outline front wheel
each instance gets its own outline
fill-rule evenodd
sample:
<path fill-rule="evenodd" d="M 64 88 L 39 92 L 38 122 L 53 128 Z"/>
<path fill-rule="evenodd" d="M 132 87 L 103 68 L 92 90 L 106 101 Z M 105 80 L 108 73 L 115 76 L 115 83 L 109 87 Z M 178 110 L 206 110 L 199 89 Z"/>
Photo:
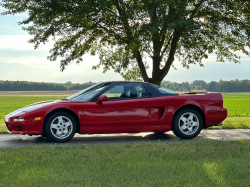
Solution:
<path fill-rule="evenodd" d="M 66 112 L 57 112 L 53 114 L 46 120 L 45 125 L 45 131 L 46 135 L 48 138 L 49 139 L 56 142 L 64 142 L 68 141 L 74 137 L 76 130 L 76 122 L 72 115 Z"/>
<path fill-rule="evenodd" d="M 200 132 L 203 126 L 203 121 L 201 115 L 195 110 L 191 108 L 187 108 L 178 112 L 173 120 L 172 129 L 172 130 L 177 137 L 185 139 L 190 139 L 196 137 Z"/>

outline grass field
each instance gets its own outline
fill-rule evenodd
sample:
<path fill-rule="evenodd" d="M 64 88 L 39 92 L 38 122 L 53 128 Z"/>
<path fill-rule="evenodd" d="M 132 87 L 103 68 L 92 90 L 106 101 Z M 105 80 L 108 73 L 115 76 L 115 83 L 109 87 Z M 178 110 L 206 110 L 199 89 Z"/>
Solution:
<path fill-rule="evenodd" d="M 231 187 L 242 186 L 249 186 L 250 182 L 250 164 L 249 160 L 250 150 L 250 140 L 241 140 L 239 141 L 202 141 L 180 142 L 137 143 L 88 146 L 81 145 L 75 146 L 61 146 L 57 145 L 45 146 L 32 146 L 17 148 L 0 148 L 0 171 L 1 181 L 0 186 L 61 186 L 120 186 L 205 186 Z"/>
<path fill-rule="evenodd" d="M 80 90 L 70 90 L 68 91 L 0 91 L 0 96 L 68 96 L 73 94 L 79 91 Z"/>
<path fill-rule="evenodd" d="M 66 97 L 60 96 L 0 96 L 0 119 L 2 119 L 6 116 L 5 115 L 17 109 L 30 104 L 41 101 L 52 100 L 56 100 L 61 99 Z"/>
<path fill-rule="evenodd" d="M 227 108 L 228 112 L 228 116 L 231 117 L 250 117 L 250 94 L 223 94 L 224 107 Z"/>

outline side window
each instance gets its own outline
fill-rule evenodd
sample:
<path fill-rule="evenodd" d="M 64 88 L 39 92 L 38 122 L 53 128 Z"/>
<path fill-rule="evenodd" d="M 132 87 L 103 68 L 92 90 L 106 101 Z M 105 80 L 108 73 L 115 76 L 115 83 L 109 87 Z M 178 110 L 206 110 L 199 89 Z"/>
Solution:
<path fill-rule="evenodd" d="M 114 100 L 135 99 L 138 98 L 142 98 L 147 96 L 147 92 L 146 91 L 142 85 L 143 84 L 137 83 L 122 83 L 120 84 L 115 86 L 111 88 L 102 94 L 107 96 L 109 101 Z"/>
<path fill-rule="evenodd" d="M 115 100 L 119 99 L 124 91 L 124 90 L 123 86 L 116 86 L 114 87 L 113 87 L 104 93 L 102 94 L 105 95 L 108 97 L 108 100 Z"/>

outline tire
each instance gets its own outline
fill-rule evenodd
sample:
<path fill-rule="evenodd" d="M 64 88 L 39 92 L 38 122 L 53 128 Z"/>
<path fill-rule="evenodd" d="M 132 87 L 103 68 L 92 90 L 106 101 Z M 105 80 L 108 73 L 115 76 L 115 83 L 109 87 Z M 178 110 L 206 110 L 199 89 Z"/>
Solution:
<path fill-rule="evenodd" d="M 76 122 L 73 116 L 66 112 L 61 111 L 54 113 L 51 115 L 49 117 L 46 121 L 45 124 L 45 133 L 48 139 L 55 142 L 64 142 L 68 141 L 74 137 L 76 130 Z"/>
<path fill-rule="evenodd" d="M 197 110 L 190 108 L 185 108 L 187 109 L 180 110 L 176 115 L 173 120 L 172 126 L 172 130 L 177 137 L 184 139 L 190 139 L 196 137 L 200 132 L 203 127 L 203 121 L 201 116 Z"/>

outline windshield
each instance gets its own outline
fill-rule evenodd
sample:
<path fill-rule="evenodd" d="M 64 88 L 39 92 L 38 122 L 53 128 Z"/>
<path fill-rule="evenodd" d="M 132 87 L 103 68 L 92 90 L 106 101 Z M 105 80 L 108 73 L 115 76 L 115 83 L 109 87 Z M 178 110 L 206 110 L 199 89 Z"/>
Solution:
<path fill-rule="evenodd" d="M 113 83 L 110 82 L 108 83 L 102 83 L 96 84 L 90 87 L 84 89 L 68 97 L 67 100 L 78 101 L 87 101 L 89 100 L 98 93 L 102 90 L 109 86 L 109 85 Z"/>

